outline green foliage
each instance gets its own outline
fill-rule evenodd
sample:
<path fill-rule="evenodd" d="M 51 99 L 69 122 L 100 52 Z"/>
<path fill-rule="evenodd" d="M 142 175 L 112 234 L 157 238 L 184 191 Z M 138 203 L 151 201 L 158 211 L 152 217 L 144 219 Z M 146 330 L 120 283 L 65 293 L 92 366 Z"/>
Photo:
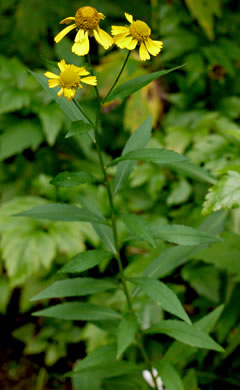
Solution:
<path fill-rule="evenodd" d="M 215 351 L 223 352 L 223 348 L 219 345 L 211 338 L 198 327 L 193 325 L 192 326 L 180 321 L 174 320 L 167 320 L 159 323 L 146 331 L 147 334 L 163 333 L 178 340 L 185 344 L 189 345 L 193 347 L 203 348 L 217 350 Z"/>
<path fill-rule="evenodd" d="M 219 180 L 210 190 L 206 197 L 206 200 L 203 206 L 203 210 L 204 214 L 210 213 L 222 209 L 229 209 L 235 207 L 239 207 L 240 203 L 240 173 L 233 171 L 228 171 L 228 173 Z"/>
<path fill-rule="evenodd" d="M 173 314 L 187 322 L 189 324 L 191 324 L 191 321 L 186 313 L 183 308 L 178 298 L 173 292 L 172 290 L 168 288 L 165 284 L 157 280 L 149 278 L 133 278 L 132 281 L 147 295 L 155 302 L 163 307 L 163 309 L 172 314 Z"/>
<path fill-rule="evenodd" d="M 240 138 L 239 67 L 239 5 L 231 0 L 162 1 L 142 2 L 122 0 L 115 4 L 109 0 L 61 2 L 39 3 L 37 8 L 34 0 L 21 0 L 0 4 L 2 34 L 0 65 L 0 157 L 1 161 L 0 252 L 1 267 L 0 284 L 0 311 L 11 318 L 13 336 L 25 344 L 24 354 L 38 354 L 37 363 L 53 366 L 60 358 L 64 373 L 73 366 L 70 374 L 75 390 L 145 390 L 149 388 L 142 375 L 142 370 L 156 368 L 166 390 L 214 390 L 222 385 L 232 390 L 239 386 L 237 349 L 240 345 L 239 330 L 239 237 L 240 231 L 238 186 L 240 167 L 239 142 Z M 87 85 L 76 93 L 76 102 L 57 97 L 57 88 L 49 89 L 47 79 L 43 74 L 47 69 L 59 73 L 56 62 L 63 58 L 69 63 L 90 68 L 83 58 L 72 53 L 72 33 L 53 48 L 53 38 L 59 31 L 59 21 L 87 4 L 106 14 L 106 19 L 101 21 L 102 28 L 109 32 L 111 25 L 125 24 L 124 10 L 150 25 L 153 39 L 161 39 L 164 44 L 162 52 L 149 62 L 140 63 L 137 52 L 133 51 L 115 88 L 110 89 L 126 55 L 113 46 L 108 53 L 91 38 L 91 55 L 98 82 L 99 102 L 93 87 Z M 14 325 L 12 312 L 17 305 L 22 326 Z M 82 343 L 75 346 L 72 356 L 72 343 Z M 173 315 L 184 321 L 172 320 Z M 38 71 L 29 73 L 27 67 Z"/>
<path fill-rule="evenodd" d="M 108 102 L 114 99 L 123 99 L 134 93 L 148 84 L 157 79 L 181 67 L 178 67 L 180 66 L 168 70 L 164 70 L 147 75 L 136 78 L 125 83 L 115 88 L 111 94 L 104 100 L 104 102 Z"/>

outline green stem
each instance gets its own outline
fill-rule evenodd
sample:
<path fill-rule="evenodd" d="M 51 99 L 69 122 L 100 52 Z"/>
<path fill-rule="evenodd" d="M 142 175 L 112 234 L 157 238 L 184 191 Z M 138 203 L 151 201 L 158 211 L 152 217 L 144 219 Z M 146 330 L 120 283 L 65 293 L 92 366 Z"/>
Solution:
<path fill-rule="evenodd" d="M 141 334 L 138 334 L 137 341 L 138 346 L 142 354 L 144 360 L 148 369 L 148 370 L 151 374 L 153 381 L 154 384 L 156 389 L 158 389 L 157 380 L 157 379 L 153 374 L 153 367 L 149 358 L 145 350 L 143 343 Z"/>
<path fill-rule="evenodd" d="M 115 87 L 119 80 L 126 65 L 130 55 L 131 51 L 128 51 L 128 53 L 121 68 L 119 73 L 114 82 L 112 86 L 106 95 L 103 99 L 103 102 L 105 102 L 108 97 L 111 93 L 112 91 Z"/>
<path fill-rule="evenodd" d="M 104 182 L 107 192 L 109 204 L 111 212 L 112 231 L 113 233 L 115 248 L 115 257 L 118 263 L 119 271 L 121 282 L 128 306 L 128 311 L 134 314 L 134 311 L 130 295 L 128 289 L 126 279 L 124 273 L 120 251 L 119 244 L 115 210 L 112 191 L 111 187 L 104 162 L 100 145 L 99 134 L 99 125 L 101 110 L 101 104 L 102 104 L 97 85 L 95 88 L 98 101 L 98 108 L 96 116 L 96 120 L 95 124 L 91 121 L 89 117 L 85 114 L 80 105 L 75 101 L 74 102 L 77 106 L 81 112 L 84 117 L 93 125 L 95 137 L 95 143 L 100 165 L 104 178 Z M 140 349 L 147 367 L 151 374 L 156 388 L 157 390 L 157 383 L 155 378 L 152 372 L 152 366 L 144 347 L 142 340 L 142 335 L 138 333 L 138 345 Z M 127 56 L 119 73 L 113 85 L 106 96 L 104 101 L 114 88 L 118 81 L 123 71 L 129 57 L 131 51 L 129 51 Z M 88 62 L 91 69 L 92 75 L 93 73 L 90 56 L 88 56 Z"/>
<path fill-rule="evenodd" d="M 95 125 L 85 112 L 84 112 L 78 102 L 74 99 L 73 100 L 74 104 L 75 104 L 81 113 L 85 118 L 93 127 L 94 129 L 95 127 Z"/>

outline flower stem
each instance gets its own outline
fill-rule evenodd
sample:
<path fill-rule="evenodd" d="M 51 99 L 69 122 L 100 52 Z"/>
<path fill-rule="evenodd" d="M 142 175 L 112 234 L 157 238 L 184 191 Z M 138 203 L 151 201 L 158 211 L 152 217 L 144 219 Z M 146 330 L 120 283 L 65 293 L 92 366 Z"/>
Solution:
<path fill-rule="evenodd" d="M 130 55 L 131 51 L 128 51 L 128 53 L 121 68 L 119 73 L 114 82 L 112 86 L 106 95 L 103 99 L 103 102 L 105 102 L 108 97 L 111 93 L 112 91 L 115 87 L 119 80 L 126 65 Z"/>
<path fill-rule="evenodd" d="M 133 307 L 130 294 L 128 290 L 127 283 L 124 273 L 119 245 L 118 233 L 116 219 L 116 215 L 113 198 L 113 195 L 109 179 L 107 173 L 102 154 L 99 137 L 99 126 L 102 102 L 100 96 L 97 85 L 95 88 L 98 101 L 98 107 L 97 111 L 95 125 L 91 120 L 84 112 L 79 104 L 75 100 L 74 102 L 79 109 L 82 114 L 93 126 L 95 138 L 95 143 L 99 161 L 103 176 L 104 176 L 104 182 L 106 189 L 108 197 L 109 205 L 111 213 L 112 231 L 114 239 L 115 251 L 115 257 L 118 263 L 119 271 L 121 282 L 128 306 L 128 310 L 130 313 L 134 313 Z M 152 376 L 156 388 L 157 390 L 157 384 L 156 379 L 152 372 L 152 366 L 144 347 L 142 339 L 142 335 L 140 332 L 137 336 L 139 348 L 143 356 L 144 361 Z M 129 57 L 131 51 L 129 51 L 127 56 L 119 73 L 113 85 L 103 101 L 104 101 L 111 92 L 117 83 L 123 71 Z M 91 69 L 92 75 L 93 73 L 90 56 L 88 56 L 88 62 Z"/>

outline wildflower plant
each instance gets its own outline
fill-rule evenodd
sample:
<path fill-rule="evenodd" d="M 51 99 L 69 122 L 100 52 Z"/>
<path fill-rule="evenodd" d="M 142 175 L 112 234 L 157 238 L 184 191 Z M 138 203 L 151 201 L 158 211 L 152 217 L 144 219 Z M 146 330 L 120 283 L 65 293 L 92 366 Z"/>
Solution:
<path fill-rule="evenodd" d="M 79 374 L 82 379 L 81 389 L 96 387 L 96 389 L 117 389 L 122 388 L 147 389 L 148 384 L 157 389 L 164 384 L 167 390 L 183 389 L 183 383 L 176 369 L 165 355 L 160 360 L 160 355 L 152 356 L 148 344 L 156 334 L 164 334 L 182 343 L 181 352 L 192 356 L 193 347 L 222 351 L 221 347 L 208 334 L 220 315 L 222 308 L 216 309 L 197 324 L 193 324 L 176 293 L 159 279 L 173 269 L 194 252 L 197 245 L 206 245 L 219 240 L 214 234 L 215 221 L 213 217 L 199 230 L 180 225 L 165 225 L 155 228 L 147 223 L 146 219 L 142 216 L 117 210 L 115 196 L 125 189 L 130 174 L 138 161 L 156 164 L 160 170 L 163 166 L 179 168 L 189 172 L 196 168 L 181 154 L 161 148 L 148 148 L 152 127 L 150 117 L 131 135 L 125 146 L 121 155 L 106 165 L 100 143 L 100 128 L 104 103 L 117 99 L 125 99 L 151 82 L 176 69 L 160 70 L 117 85 L 131 53 L 139 43 L 139 56 L 142 61 L 150 59 L 150 54 L 154 56 L 158 55 L 163 45 L 161 41 L 152 40 L 150 27 L 144 21 L 134 20 L 132 15 L 125 14 L 130 26 L 112 26 L 113 39 L 100 28 L 99 24 L 104 15 L 92 7 L 81 7 L 73 17 L 68 17 L 60 23 L 73 23 L 58 34 L 54 39 L 58 43 L 70 30 L 77 29 L 77 33 L 71 50 L 78 55 L 87 55 L 90 49 L 89 38 L 93 36 L 100 45 L 107 49 L 114 43 L 120 48 L 126 48 L 128 52 L 116 78 L 105 97 L 101 97 L 89 54 L 87 58 L 87 65 L 92 74 L 84 67 L 67 64 L 63 58 L 58 64 L 60 75 L 47 71 L 44 76 L 34 73 L 35 77 L 46 88 L 46 81 L 51 89 L 60 88 L 55 97 L 61 108 L 73 122 L 68 137 L 85 133 L 90 135 L 97 152 L 101 177 L 96 179 L 90 172 L 62 172 L 51 182 L 58 187 L 64 186 L 70 188 L 77 180 L 79 184 L 94 183 L 105 186 L 109 209 L 106 216 L 86 199 L 80 199 L 78 204 L 50 203 L 22 212 L 19 216 L 60 221 L 81 221 L 90 223 L 102 241 L 103 249 L 93 249 L 79 254 L 73 258 L 60 270 L 61 274 L 71 276 L 59 280 L 35 296 L 33 300 L 93 296 L 107 291 L 123 293 L 124 301 L 123 307 L 115 309 L 107 299 L 105 304 L 99 305 L 82 298 L 69 300 L 36 312 L 35 315 L 70 320 L 88 321 L 106 332 L 108 342 L 77 363 L 70 375 L 74 377 Z M 152 260 L 145 268 L 131 277 L 126 276 L 121 250 L 124 246 L 124 240 L 120 239 L 119 230 L 120 224 L 125 226 L 129 233 L 128 239 L 144 241 L 150 250 L 157 251 L 159 240 L 164 240 L 170 243 L 177 244 Z M 179 319 L 163 319 L 146 327 L 141 318 L 138 302 L 139 296 L 155 303 L 155 310 L 163 310 Z M 75 99 L 77 89 L 82 87 L 82 83 L 88 84 L 94 87 L 96 93 L 95 116 L 89 116 L 82 107 L 81 102 Z M 98 265 L 116 262 L 118 271 L 116 275 L 108 279 L 78 276 Z M 109 170 L 116 166 L 114 178 L 110 179 Z M 150 376 L 146 382 L 142 373 L 147 371 Z"/>

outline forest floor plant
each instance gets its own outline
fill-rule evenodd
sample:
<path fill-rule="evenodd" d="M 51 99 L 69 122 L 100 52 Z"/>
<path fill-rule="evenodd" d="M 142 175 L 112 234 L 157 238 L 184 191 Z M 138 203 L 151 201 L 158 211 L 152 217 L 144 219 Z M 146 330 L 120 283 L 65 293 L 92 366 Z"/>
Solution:
<path fill-rule="evenodd" d="M 80 184 L 93 182 L 105 186 L 110 211 L 106 217 L 86 200 L 82 199 L 81 208 L 75 205 L 56 203 L 44 204 L 18 214 L 20 216 L 61 221 L 81 221 L 91 223 L 107 250 L 95 249 L 80 253 L 64 266 L 61 272 L 75 277 L 57 281 L 34 297 L 33 300 L 57 298 L 67 298 L 64 302 L 36 312 L 35 315 L 71 320 L 89 321 L 109 333 L 109 343 L 97 349 L 76 364 L 73 371 L 68 375 L 79 378 L 79 389 L 91 388 L 100 389 L 147 389 L 148 385 L 142 376 L 142 372 L 147 369 L 151 378 L 147 381 L 152 388 L 162 389 L 162 380 L 166 390 L 184 389 L 183 381 L 173 364 L 160 356 L 154 357 L 147 347 L 147 341 L 154 335 L 167 335 L 184 344 L 191 354 L 193 347 L 210 349 L 221 352 L 223 349 L 208 335 L 219 316 L 222 308 L 216 309 L 197 323 L 193 325 L 176 293 L 164 283 L 159 280 L 165 267 L 171 269 L 173 261 L 178 262 L 177 251 L 186 257 L 199 245 L 205 246 L 218 240 L 211 228 L 211 216 L 203 231 L 180 225 L 170 225 L 154 228 L 148 224 L 145 218 L 135 214 L 119 213 L 115 205 L 115 196 L 127 183 L 130 174 L 137 162 L 149 162 L 161 166 L 181 166 L 186 170 L 191 169 L 191 163 L 184 156 L 170 150 L 159 148 L 147 148 L 151 133 L 151 121 L 150 117 L 131 135 L 124 148 L 121 156 L 106 164 L 101 146 L 101 133 L 102 115 L 107 104 L 115 100 L 122 100 L 136 92 L 154 80 L 176 69 L 162 70 L 133 79 L 117 86 L 132 51 L 139 45 L 139 56 L 142 61 L 150 60 L 150 55 L 157 56 L 164 45 L 161 41 L 151 39 L 151 28 L 141 20 L 134 21 L 133 16 L 125 13 L 130 26 L 112 26 L 112 37 L 98 26 L 105 16 L 92 7 L 87 6 L 79 8 L 74 17 L 67 17 L 59 23 L 70 24 L 54 38 L 57 43 L 73 29 L 78 29 L 72 49 L 77 56 L 86 56 L 86 67 L 67 64 L 63 58 L 58 64 L 60 75 L 47 71 L 45 75 L 33 74 L 46 90 L 46 76 L 49 88 L 61 87 L 58 92 L 50 91 L 64 112 L 73 122 L 67 137 L 89 134 L 96 148 L 102 177 L 96 179 L 90 172 L 61 172 L 52 182 L 57 188 L 67 182 L 70 188 L 75 179 Z M 159 239 L 179 245 L 168 250 L 175 254 L 170 259 L 159 256 L 148 265 L 140 277 L 127 277 L 124 271 L 124 260 L 122 256 L 123 240 L 119 233 L 119 227 L 122 223 L 129 232 L 127 240 L 144 241 L 152 248 L 157 248 Z M 106 50 L 115 43 L 119 48 L 128 50 L 126 57 L 112 86 L 103 98 L 100 94 L 90 56 L 90 44 L 91 36 Z M 146 328 L 142 324 L 135 300 L 139 295 L 147 297 L 156 304 L 156 311 L 161 306 L 164 311 L 179 318 L 178 320 L 163 319 Z M 125 301 L 122 312 L 115 310 L 108 305 L 100 306 L 84 301 L 68 301 L 69 297 L 83 297 L 104 292 L 110 290 L 119 290 L 124 293 Z M 108 266 L 110 259 L 116 259 L 119 273 L 110 279 L 96 279 L 88 277 L 78 277 L 82 273 L 105 261 Z M 86 113 L 77 97 L 78 90 L 83 88 L 82 83 L 92 85 L 95 89 L 96 94 L 95 117 Z M 113 183 L 109 171 L 113 171 L 113 166 L 117 166 Z"/>

